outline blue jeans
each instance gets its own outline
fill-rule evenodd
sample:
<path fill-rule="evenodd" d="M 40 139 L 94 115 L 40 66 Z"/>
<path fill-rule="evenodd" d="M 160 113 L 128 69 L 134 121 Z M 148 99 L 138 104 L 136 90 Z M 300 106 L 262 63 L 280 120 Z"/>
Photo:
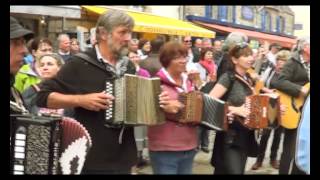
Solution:
<path fill-rule="evenodd" d="M 191 149 L 193 150 L 181 151 L 149 151 L 149 154 L 152 167 L 154 175 L 155 174 L 192 174 L 192 167 L 194 158 L 196 154 L 196 149 Z"/>

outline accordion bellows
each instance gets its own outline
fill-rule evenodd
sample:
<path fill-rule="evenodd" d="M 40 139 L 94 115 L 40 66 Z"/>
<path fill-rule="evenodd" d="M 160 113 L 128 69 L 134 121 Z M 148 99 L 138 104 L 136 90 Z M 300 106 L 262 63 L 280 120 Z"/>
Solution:
<path fill-rule="evenodd" d="M 106 92 L 110 94 L 114 95 L 115 99 L 112 107 L 106 110 L 106 121 L 111 124 L 141 125 L 156 125 L 161 124 L 165 122 L 165 117 L 164 112 L 160 109 L 159 100 L 159 94 L 161 93 L 160 80 L 159 78 L 147 78 L 129 74 L 125 74 L 122 78 L 116 79 L 113 83 L 109 82 L 106 82 Z"/>
<path fill-rule="evenodd" d="M 201 125 L 213 130 L 224 131 L 222 130 L 227 130 L 228 126 L 227 121 L 227 117 L 226 115 L 228 111 L 228 107 L 227 103 L 219 99 L 208 96 L 210 95 L 204 94 L 203 95 L 204 106 L 203 113 L 203 118 L 201 122 Z"/>
<path fill-rule="evenodd" d="M 13 132 L 10 141 L 10 165 L 12 174 L 80 174 L 85 161 L 86 156 L 92 144 L 90 136 L 86 129 L 78 122 L 70 118 L 52 117 L 45 117 L 29 115 L 18 115 L 14 121 L 13 126 Z"/>
<path fill-rule="evenodd" d="M 193 91 L 186 93 L 179 93 L 179 101 L 185 105 L 183 109 L 178 113 L 177 112 L 176 118 L 179 123 L 186 124 L 201 125 L 207 128 L 212 130 L 216 130 L 220 131 L 225 130 L 227 124 L 226 115 L 227 109 L 227 105 L 224 101 L 214 98 L 210 97 L 210 96 L 199 91 Z"/>

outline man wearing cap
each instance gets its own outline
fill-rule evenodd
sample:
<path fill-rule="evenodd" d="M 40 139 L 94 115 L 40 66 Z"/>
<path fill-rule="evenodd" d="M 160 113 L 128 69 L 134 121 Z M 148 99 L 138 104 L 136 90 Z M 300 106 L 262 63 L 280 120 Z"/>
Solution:
<path fill-rule="evenodd" d="M 24 58 L 28 51 L 26 45 L 26 40 L 30 39 L 33 35 L 33 32 L 30 31 L 21 26 L 15 18 L 11 17 L 10 18 L 10 114 L 22 113 L 20 111 L 25 110 L 24 106 L 23 101 L 19 92 L 15 89 L 13 85 L 14 83 L 16 73 L 18 72 L 20 68 L 23 64 Z M 11 125 L 10 128 L 10 132 L 12 132 L 11 129 Z"/>
<path fill-rule="evenodd" d="M 14 88 L 15 75 L 23 64 L 24 58 L 28 51 L 26 45 L 26 40 L 32 37 L 33 36 L 33 32 L 22 27 L 15 18 L 11 17 L 10 18 L 10 115 L 16 114 L 20 114 L 26 112 L 27 112 L 21 95 L 18 90 Z M 13 128 L 12 130 L 14 118 L 10 117 L 10 141 L 13 134 Z"/>

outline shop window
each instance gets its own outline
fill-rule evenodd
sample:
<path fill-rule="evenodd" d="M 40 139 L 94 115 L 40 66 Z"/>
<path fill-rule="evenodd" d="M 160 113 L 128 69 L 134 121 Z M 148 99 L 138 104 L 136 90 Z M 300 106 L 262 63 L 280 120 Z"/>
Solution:
<path fill-rule="evenodd" d="M 252 6 L 242 6 L 241 11 L 241 15 L 242 19 L 250 21 L 253 21 L 254 17 L 253 8 Z"/>
<path fill-rule="evenodd" d="M 272 21 L 270 13 L 269 14 L 266 10 L 264 13 L 264 19 L 263 17 L 264 21 L 263 20 L 264 23 L 263 24 L 264 30 L 268 31 L 272 31 Z"/>
<path fill-rule="evenodd" d="M 212 18 L 212 6 L 205 6 L 205 17 L 210 18 Z"/>
<path fill-rule="evenodd" d="M 228 16 L 227 18 L 228 12 L 228 6 L 219 6 L 218 9 L 218 19 L 221 21 L 227 21 L 227 20 Z"/>

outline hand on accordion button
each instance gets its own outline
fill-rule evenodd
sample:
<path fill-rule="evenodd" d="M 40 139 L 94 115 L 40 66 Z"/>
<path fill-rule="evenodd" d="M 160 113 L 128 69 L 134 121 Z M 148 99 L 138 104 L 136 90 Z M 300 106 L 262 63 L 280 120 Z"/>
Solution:
<path fill-rule="evenodd" d="M 227 115 L 228 117 L 229 123 L 233 123 L 231 122 L 233 121 L 235 116 L 240 116 L 246 118 L 249 114 L 250 113 L 248 108 L 245 107 L 245 105 L 243 105 L 239 107 L 231 106 L 230 105 L 228 111 L 229 109 L 229 111 Z"/>
<path fill-rule="evenodd" d="M 99 93 L 92 93 L 83 95 L 79 95 L 78 102 L 79 106 L 86 109 L 93 111 L 97 111 L 104 110 L 110 107 L 111 104 L 112 106 L 112 100 L 115 98 L 111 95 L 107 94 L 103 91 Z"/>

